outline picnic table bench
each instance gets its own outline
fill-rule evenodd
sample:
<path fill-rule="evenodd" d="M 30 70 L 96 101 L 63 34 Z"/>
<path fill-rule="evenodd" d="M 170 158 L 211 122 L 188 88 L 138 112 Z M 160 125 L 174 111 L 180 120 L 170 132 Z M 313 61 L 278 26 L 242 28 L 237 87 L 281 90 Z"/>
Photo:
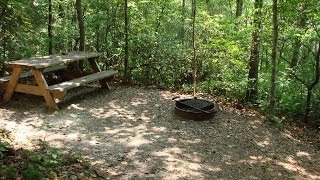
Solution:
<path fill-rule="evenodd" d="M 117 71 L 111 69 L 102 71 L 101 71 L 95 59 L 102 55 L 102 53 L 88 52 L 73 51 L 62 55 L 52 55 L 20 60 L 8 62 L 6 65 L 14 69 L 10 76 L 0 77 L 0 87 L 5 88 L 5 92 L 3 98 L 5 102 L 10 101 L 12 96 L 14 92 L 19 92 L 23 93 L 36 95 L 44 97 L 48 107 L 52 109 L 59 109 L 55 100 L 64 97 L 68 90 L 86 84 L 93 82 L 98 81 L 102 87 L 110 88 L 107 82 L 107 78 L 111 77 L 117 74 Z M 68 71 L 68 66 L 77 67 L 77 61 L 82 61 L 84 60 L 88 60 L 91 68 L 92 69 L 92 73 L 73 79 L 58 83 L 59 84 L 48 85 L 47 81 L 44 74 L 61 70 L 64 70 Z M 32 85 L 18 82 L 19 80 L 27 77 L 34 77 L 37 85 Z M 21 71 L 26 70 L 25 73 Z"/>

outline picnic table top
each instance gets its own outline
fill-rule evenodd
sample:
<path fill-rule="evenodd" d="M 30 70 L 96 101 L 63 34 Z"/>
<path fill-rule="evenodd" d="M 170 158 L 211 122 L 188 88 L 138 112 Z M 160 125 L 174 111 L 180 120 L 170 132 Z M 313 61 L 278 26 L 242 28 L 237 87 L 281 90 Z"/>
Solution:
<path fill-rule="evenodd" d="M 14 61 L 7 62 L 6 65 L 7 65 L 13 68 L 15 67 L 19 67 L 37 69 L 41 69 L 65 63 L 74 62 L 72 61 L 77 61 L 89 58 L 93 58 L 98 57 L 102 55 L 102 53 L 91 52 L 73 51 L 71 52 L 66 53 L 68 54 L 64 54 L 44 56 L 25 59 Z"/>

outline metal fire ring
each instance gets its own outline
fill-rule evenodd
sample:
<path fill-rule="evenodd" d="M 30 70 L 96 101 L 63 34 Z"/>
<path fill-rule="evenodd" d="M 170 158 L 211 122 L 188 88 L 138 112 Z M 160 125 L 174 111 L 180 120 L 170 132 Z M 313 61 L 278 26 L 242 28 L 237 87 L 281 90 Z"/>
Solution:
<path fill-rule="evenodd" d="M 180 99 L 175 101 L 175 113 L 180 116 L 187 119 L 197 120 L 198 121 L 207 120 L 213 117 L 216 112 L 217 108 L 215 103 L 202 99 L 192 98 L 188 98 L 190 99 Z M 173 98 L 173 100 L 175 99 L 177 98 Z"/>

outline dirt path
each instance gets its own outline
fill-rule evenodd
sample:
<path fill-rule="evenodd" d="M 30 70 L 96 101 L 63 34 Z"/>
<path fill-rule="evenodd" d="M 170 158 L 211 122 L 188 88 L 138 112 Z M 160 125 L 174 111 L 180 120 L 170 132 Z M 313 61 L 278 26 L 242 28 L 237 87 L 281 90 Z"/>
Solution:
<path fill-rule="evenodd" d="M 246 117 L 223 111 L 218 112 L 213 120 L 201 122 L 184 120 L 174 115 L 173 110 L 173 103 L 170 99 L 175 95 L 169 92 L 130 87 L 114 87 L 111 92 L 101 90 L 97 92 L 86 94 L 82 94 L 67 98 L 62 104 L 62 109 L 53 113 L 46 112 L 45 102 L 41 98 L 30 96 L 16 96 L 12 103 L 5 105 L 1 102 L 0 111 L 3 115 L 0 119 L 0 127 L 13 132 L 17 145 L 31 146 L 33 141 L 40 139 L 48 141 L 53 146 L 82 153 L 95 164 L 106 169 L 108 173 L 104 178 L 135 179 L 253 179 L 320 179 L 320 151 L 313 146 L 294 137 L 290 131 L 281 131 L 272 125 L 265 123 L 261 119 L 253 117 Z"/>

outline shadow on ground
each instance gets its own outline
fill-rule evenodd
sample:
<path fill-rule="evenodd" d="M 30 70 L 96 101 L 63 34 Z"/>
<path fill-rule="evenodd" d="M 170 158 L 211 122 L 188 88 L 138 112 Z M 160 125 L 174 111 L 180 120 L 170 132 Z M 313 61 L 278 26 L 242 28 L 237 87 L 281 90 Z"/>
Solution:
<path fill-rule="evenodd" d="M 39 139 L 46 140 L 53 146 L 78 152 L 84 155 L 94 164 L 99 164 L 109 172 L 108 176 L 123 179 L 151 178 L 160 179 L 212 179 L 216 178 L 231 179 L 320 179 L 320 160 L 319 151 L 314 147 L 293 137 L 288 131 L 281 131 L 274 127 L 266 124 L 260 119 L 253 117 L 245 117 L 221 111 L 211 120 L 201 122 L 181 119 L 173 114 L 173 103 L 170 99 L 175 95 L 169 92 L 131 87 L 115 87 L 111 92 L 101 90 L 90 93 L 82 93 L 70 97 L 60 103 L 62 109 L 56 112 L 47 112 L 44 100 L 37 97 L 19 96 L 11 103 L 6 105 L 2 103 L 1 111 L 3 115 L 0 122 L 2 127 L 13 132 L 18 144 L 30 145 L 30 141 Z"/>

